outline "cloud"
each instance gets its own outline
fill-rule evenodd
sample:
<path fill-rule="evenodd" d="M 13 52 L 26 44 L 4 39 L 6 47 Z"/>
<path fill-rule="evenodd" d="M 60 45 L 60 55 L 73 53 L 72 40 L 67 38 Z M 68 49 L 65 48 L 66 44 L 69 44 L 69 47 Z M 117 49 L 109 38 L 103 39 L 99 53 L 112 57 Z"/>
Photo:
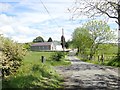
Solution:
<path fill-rule="evenodd" d="M 10 24 L 15 23 L 15 19 L 14 21 L 15 18 L 11 16 L 8 16 L 4 14 L 0 14 L 0 26 L 7 25 L 12 25 Z"/>
<path fill-rule="evenodd" d="M 10 35 L 15 33 L 13 29 L 10 25 L 6 25 L 1 27 L 0 28 L 0 33 L 3 34 L 10 34 Z"/>
<path fill-rule="evenodd" d="M 19 43 L 30 42 L 35 38 L 33 37 L 29 37 L 25 35 L 16 35 L 18 36 L 14 35 L 16 36 L 11 36 L 11 39 Z"/>
<path fill-rule="evenodd" d="M 0 3 L 0 12 L 4 12 L 10 10 L 10 9 L 12 6 L 10 4 L 6 3 Z"/>
<path fill-rule="evenodd" d="M 47 41 L 49 37 L 52 37 L 53 40 L 58 40 L 60 41 L 62 33 L 62 28 L 64 29 L 64 33 L 65 35 L 66 41 L 70 39 L 73 31 L 74 31 L 74 29 L 80 26 L 82 26 L 80 25 L 88 20 L 86 16 L 81 16 L 78 18 L 73 19 L 75 20 L 71 20 L 71 13 L 68 13 L 67 10 L 70 6 L 72 6 L 74 0 L 42 0 L 47 9 L 48 9 L 49 13 L 46 11 L 45 7 L 41 4 L 40 0 L 17 0 L 9 3 L 8 4 L 9 0 L 4 0 L 7 2 L 0 4 L 6 7 L 4 10 L 2 9 L 0 9 L 0 10 L 4 11 L 4 13 L 1 13 L 0 16 L 0 33 L 4 34 L 5 36 L 9 37 L 14 40 L 20 42 L 30 42 L 35 38 L 38 36 L 41 36 Z M 0 7 L 1 8 L 1 5 Z"/>

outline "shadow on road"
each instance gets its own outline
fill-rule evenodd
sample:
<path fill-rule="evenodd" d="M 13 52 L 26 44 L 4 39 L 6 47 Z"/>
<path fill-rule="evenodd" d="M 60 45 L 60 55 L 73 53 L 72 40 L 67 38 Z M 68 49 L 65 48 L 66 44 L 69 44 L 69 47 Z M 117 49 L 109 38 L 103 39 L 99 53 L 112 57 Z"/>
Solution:
<path fill-rule="evenodd" d="M 98 65 L 91 64 L 81 61 L 75 57 L 73 56 L 68 56 L 69 60 L 71 61 L 72 65 L 68 66 L 62 66 L 56 67 L 56 71 L 61 75 L 64 77 L 64 84 L 65 90 L 69 89 L 76 90 L 120 90 L 119 87 L 120 89 L 118 81 L 120 81 L 120 76 L 119 78 L 118 73 L 116 70 L 115 72 L 113 68 L 111 68 L 111 69 L 107 67 Z"/>

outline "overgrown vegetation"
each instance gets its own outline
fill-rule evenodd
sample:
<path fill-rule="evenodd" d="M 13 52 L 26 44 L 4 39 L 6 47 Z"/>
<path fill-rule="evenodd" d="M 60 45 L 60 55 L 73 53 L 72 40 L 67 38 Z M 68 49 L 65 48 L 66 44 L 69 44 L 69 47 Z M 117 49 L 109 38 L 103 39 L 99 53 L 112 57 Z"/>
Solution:
<path fill-rule="evenodd" d="M 92 59 L 93 60 L 90 60 L 86 57 L 82 57 L 84 56 L 79 53 L 78 57 L 82 60 L 85 61 L 96 64 L 106 65 L 109 66 L 113 66 L 120 67 L 120 62 L 118 58 L 117 57 L 118 48 L 116 44 L 101 44 L 100 47 L 100 48 L 102 49 L 98 49 L 96 52 L 96 55 L 95 53 Z M 103 54 L 103 60 L 101 57 Z M 105 47 L 103 48 L 101 48 L 101 47 Z"/>
<path fill-rule="evenodd" d="M 16 73 L 16 71 L 21 65 L 21 63 L 26 51 L 23 47 L 23 46 L 9 39 L 2 36 L 0 36 L 0 48 L 2 51 L 2 53 L 0 57 L 0 61 L 2 66 L 2 75 L 3 79 L 4 77 L 14 73 L 15 71 Z"/>
<path fill-rule="evenodd" d="M 51 59 L 57 61 L 61 61 L 61 58 L 62 60 L 65 56 L 65 53 L 63 52 L 55 52 L 51 57 Z"/>
<path fill-rule="evenodd" d="M 117 44 L 109 44 L 114 40 L 116 40 L 115 34 L 114 33 L 107 24 L 106 22 L 100 21 L 91 21 L 86 23 L 83 26 L 76 29 L 75 30 L 73 33 L 72 42 L 73 47 L 78 49 L 78 53 L 76 53 L 80 56 L 79 57 L 86 61 L 93 62 L 94 64 L 94 62 L 99 64 L 112 65 L 119 66 L 117 61 L 118 59 L 116 61 L 116 57 L 118 52 Z M 115 61 L 114 64 L 110 64 L 110 62 L 112 62 Z"/>
<path fill-rule="evenodd" d="M 39 62 L 35 63 L 37 62 L 34 63 L 34 61 L 31 63 L 26 63 L 26 65 L 22 66 L 16 74 L 11 76 L 11 77 L 6 80 L 8 81 L 4 81 L 3 84 L 3 88 L 10 88 L 25 89 L 30 88 L 28 89 L 32 88 L 31 89 L 39 88 L 40 90 L 43 89 L 48 88 L 46 89 L 62 88 L 60 87 L 62 78 L 60 78 L 56 72 L 52 69 L 53 68 L 45 64 L 43 64 Z"/>
<path fill-rule="evenodd" d="M 62 77 L 61 77 L 54 71 L 53 66 L 60 65 L 67 65 L 71 64 L 69 62 L 64 60 L 65 59 L 62 59 L 59 61 L 54 60 L 50 58 L 51 56 L 55 54 L 55 52 L 31 52 L 27 53 L 27 54 L 23 60 L 23 64 L 22 65 L 18 70 L 16 74 L 12 75 L 6 79 L 3 83 L 4 86 L 2 87 L 7 88 L 17 88 L 17 89 L 21 88 L 25 89 L 29 88 L 33 89 L 37 88 L 41 90 L 46 88 L 47 89 L 51 89 L 62 88 L 61 83 L 62 85 L 62 79 L 63 81 Z M 41 56 L 44 56 L 46 59 L 45 63 L 42 63 L 41 60 Z"/>
<path fill-rule="evenodd" d="M 55 52 L 55 53 L 51 55 L 50 60 L 48 60 L 48 64 L 49 63 L 54 66 L 65 65 L 70 65 L 71 64 L 69 60 L 65 59 L 65 57 L 67 54 L 67 52 Z"/>

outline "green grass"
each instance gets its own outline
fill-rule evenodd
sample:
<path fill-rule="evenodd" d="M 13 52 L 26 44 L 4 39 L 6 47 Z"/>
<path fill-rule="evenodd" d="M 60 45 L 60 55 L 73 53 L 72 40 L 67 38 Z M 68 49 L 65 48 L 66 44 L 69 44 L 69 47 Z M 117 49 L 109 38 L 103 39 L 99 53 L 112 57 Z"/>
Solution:
<path fill-rule="evenodd" d="M 45 88 L 52 89 L 58 88 L 62 88 L 62 86 L 61 86 L 63 78 L 58 75 L 53 68 L 53 66 L 66 65 L 70 65 L 70 62 L 65 60 L 65 59 L 60 60 L 62 61 L 51 60 L 50 57 L 55 53 L 53 52 L 29 52 L 25 57 L 23 61 L 22 65 L 15 74 L 10 76 L 4 80 L 3 81 L 3 88 L 32 88 L 32 89 L 35 88 L 39 88 L 41 90 Z M 45 63 L 41 63 L 41 56 L 45 56 L 46 57 L 46 61 Z"/>
<path fill-rule="evenodd" d="M 115 54 L 109 55 L 107 55 L 109 54 L 105 55 L 104 60 L 104 62 L 100 61 L 99 63 L 97 55 L 93 58 L 95 59 L 90 60 L 83 58 L 79 56 L 77 56 L 80 60 L 91 63 L 96 64 L 108 66 L 119 67 L 120 67 L 120 62 L 118 58 L 117 58 Z"/>
<path fill-rule="evenodd" d="M 101 49 L 97 50 L 96 54 L 94 55 L 94 59 L 93 60 L 89 60 L 82 57 L 81 57 L 80 53 L 78 57 L 79 58 L 84 61 L 91 63 L 103 65 L 110 66 L 120 67 L 120 65 L 119 61 L 116 57 L 116 56 L 118 52 L 118 46 L 117 45 L 107 44 L 109 45 L 105 44 L 107 46 L 103 48 L 105 49 Z M 101 55 L 104 54 L 104 62 L 98 62 L 98 55 Z M 101 44 L 100 47 L 103 47 L 104 44 Z"/>
<path fill-rule="evenodd" d="M 67 60 L 63 58 L 59 61 L 53 60 L 52 61 L 51 56 L 56 52 L 29 52 L 25 57 L 23 62 L 24 64 L 27 63 L 31 63 L 35 62 L 33 63 L 41 62 L 41 56 L 44 56 L 46 59 L 45 64 L 51 65 L 54 66 L 66 65 L 70 65 L 71 64 L 70 61 Z"/>

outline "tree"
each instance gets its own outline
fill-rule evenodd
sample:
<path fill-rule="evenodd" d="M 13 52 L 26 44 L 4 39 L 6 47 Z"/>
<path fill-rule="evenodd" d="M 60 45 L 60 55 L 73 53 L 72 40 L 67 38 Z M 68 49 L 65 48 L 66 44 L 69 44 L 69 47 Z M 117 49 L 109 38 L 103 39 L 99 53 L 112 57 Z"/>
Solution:
<path fill-rule="evenodd" d="M 72 40 L 68 40 L 65 44 L 65 47 L 68 48 L 72 48 L 73 47 L 72 43 L 73 45 Z"/>
<path fill-rule="evenodd" d="M 86 50 L 85 49 L 90 47 L 92 42 L 91 40 L 92 40 L 88 30 L 82 27 L 78 27 L 80 28 L 76 28 L 73 33 L 72 35 L 72 39 L 73 47 L 74 47 L 78 49 L 77 55 L 79 53 L 84 54 Z"/>
<path fill-rule="evenodd" d="M 100 21 L 91 21 L 87 23 L 82 26 L 87 29 L 89 32 L 91 36 L 92 42 L 92 44 L 90 48 L 90 58 L 88 59 L 92 59 L 92 57 L 95 53 L 97 49 L 99 46 L 99 44 L 107 42 L 110 43 L 110 41 L 114 39 L 114 34 L 110 29 L 110 28 L 107 24 L 106 22 Z"/>
<path fill-rule="evenodd" d="M 69 46 L 69 41 L 65 43 L 65 48 L 67 48 L 68 50 Z"/>
<path fill-rule="evenodd" d="M 23 46 L 26 50 L 30 50 L 30 47 L 31 43 L 24 43 Z"/>
<path fill-rule="evenodd" d="M 61 39 L 61 44 L 64 52 L 65 44 L 65 38 L 62 34 Z"/>
<path fill-rule="evenodd" d="M 44 42 L 44 39 L 40 36 L 36 37 L 33 41 L 35 43 L 40 42 Z"/>
<path fill-rule="evenodd" d="M 89 59 L 91 60 L 93 56 L 96 52 L 98 48 L 101 43 L 109 42 L 114 38 L 114 34 L 110 29 L 110 28 L 107 24 L 106 22 L 100 21 L 92 21 L 85 23 L 82 27 L 75 29 L 75 31 L 73 33 L 72 38 L 73 46 L 76 48 L 78 48 L 78 53 L 83 54 L 83 55 L 90 54 L 90 55 Z M 87 52 L 88 50 L 89 52 L 89 53 Z"/>
<path fill-rule="evenodd" d="M 76 0 L 75 5 L 72 9 L 67 9 L 75 14 L 73 15 L 77 15 L 79 18 L 79 15 L 85 15 L 91 17 L 99 17 L 103 15 L 109 17 L 107 18 L 112 18 L 116 20 L 115 22 L 118 24 L 118 29 L 120 33 L 120 0 L 89 0 L 91 1 L 87 0 L 82 0 L 82 3 L 81 0 Z M 120 57 L 120 49 L 118 49 L 118 54 L 117 53 L 118 60 Z M 119 41 L 118 45 L 118 48 L 120 47 L 120 39 L 118 36 L 118 43 Z"/>
<path fill-rule="evenodd" d="M 71 9 L 67 9 L 69 10 L 75 13 L 73 14 L 75 15 L 79 15 L 77 16 L 82 15 L 86 15 L 90 17 L 98 17 L 102 15 L 104 15 L 110 18 L 116 19 L 117 20 L 116 23 L 118 24 L 119 28 L 120 31 L 120 0 L 89 0 L 91 1 L 85 0 L 81 0 L 83 1 L 78 0 L 75 2 L 75 6 Z"/>
<path fill-rule="evenodd" d="M 53 42 L 52 38 L 50 37 L 49 36 L 48 42 Z"/>

